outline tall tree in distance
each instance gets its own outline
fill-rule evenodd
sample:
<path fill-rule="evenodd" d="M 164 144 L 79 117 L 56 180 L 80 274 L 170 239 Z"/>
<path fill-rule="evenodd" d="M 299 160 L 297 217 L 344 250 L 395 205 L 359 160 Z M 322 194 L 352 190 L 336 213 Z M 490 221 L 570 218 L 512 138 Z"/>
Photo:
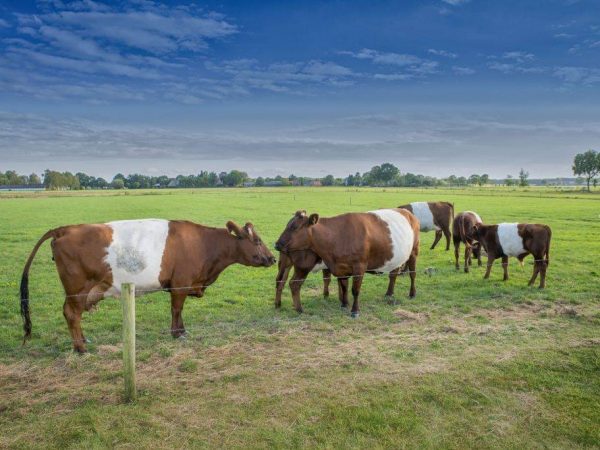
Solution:
<path fill-rule="evenodd" d="M 521 167 L 519 174 L 519 186 L 524 187 L 528 186 L 529 184 L 528 177 L 529 179 L 529 172 L 527 172 L 522 168 Z"/>
<path fill-rule="evenodd" d="M 590 182 L 596 178 L 600 172 L 600 153 L 590 149 L 584 153 L 577 154 L 574 159 L 574 163 L 572 169 L 575 175 L 584 176 L 586 180 L 588 193 L 590 190 Z"/>

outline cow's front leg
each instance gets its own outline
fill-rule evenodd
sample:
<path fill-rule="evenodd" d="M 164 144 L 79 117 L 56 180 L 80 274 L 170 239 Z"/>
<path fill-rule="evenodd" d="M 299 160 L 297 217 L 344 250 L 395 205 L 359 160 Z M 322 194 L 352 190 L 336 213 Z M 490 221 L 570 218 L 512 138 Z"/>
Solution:
<path fill-rule="evenodd" d="M 291 292 L 294 306 L 295 310 L 299 313 L 303 313 L 303 309 L 301 304 L 300 291 L 301 287 L 309 272 L 305 270 L 294 268 L 294 272 L 292 278 L 289 282 Z"/>
<path fill-rule="evenodd" d="M 361 287 L 365 272 L 363 267 L 357 270 L 357 274 L 353 276 L 352 283 L 353 307 L 352 305 L 351 316 L 353 318 L 357 318 L 359 315 L 359 296 Z"/>
<path fill-rule="evenodd" d="M 323 283 L 323 294 L 324 298 L 328 298 L 330 293 L 329 288 L 332 276 L 330 271 L 327 269 L 323 269 L 322 273 Z"/>
<path fill-rule="evenodd" d="M 472 250 L 471 246 L 467 243 L 465 244 L 464 263 L 464 272 L 467 273 L 469 272 L 469 267 L 471 264 L 471 254 Z"/>
<path fill-rule="evenodd" d="M 279 268 L 276 280 L 275 308 L 281 308 L 281 302 L 282 292 L 285 286 L 291 267 L 291 265 L 287 265 L 287 257 L 280 256 Z"/>
<path fill-rule="evenodd" d="M 430 250 L 433 250 L 441 239 L 443 233 L 441 229 L 436 229 L 435 234 L 435 238 L 433 243 L 431 247 L 430 246 Z"/>
<path fill-rule="evenodd" d="M 338 295 L 341 306 L 341 308 L 347 308 L 348 306 L 347 289 L 348 291 L 348 278 L 344 277 L 340 277 L 342 278 L 338 278 Z"/>
<path fill-rule="evenodd" d="M 387 290 L 386 295 L 386 297 L 393 297 L 395 289 L 395 285 L 398 274 L 400 270 L 400 266 L 389 273 L 389 281 Z"/>
<path fill-rule="evenodd" d="M 494 262 L 495 259 L 496 258 L 488 254 L 487 267 L 486 272 L 484 276 L 484 279 L 488 279 L 490 275 L 492 266 Z"/>
<path fill-rule="evenodd" d="M 174 338 L 178 338 L 186 334 L 185 329 L 182 317 L 182 312 L 185 300 L 187 296 L 187 292 L 172 290 L 171 293 L 171 310 L 172 316 L 171 333 Z"/>
<path fill-rule="evenodd" d="M 509 279 L 508 270 L 508 263 L 509 259 L 508 256 L 503 256 L 502 259 L 503 273 L 504 273 L 503 277 L 503 281 L 507 281 Z"/>

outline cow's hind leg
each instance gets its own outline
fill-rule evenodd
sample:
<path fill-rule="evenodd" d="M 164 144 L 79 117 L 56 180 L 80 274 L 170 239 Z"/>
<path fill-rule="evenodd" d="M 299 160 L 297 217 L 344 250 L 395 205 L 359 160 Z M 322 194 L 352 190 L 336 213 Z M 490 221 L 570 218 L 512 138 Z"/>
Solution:
<path fill-rule="evenodd" d="M 302 313 L 303 309 L 301 303 L 300 293 L 301 287 L 305 280 L 309 272 L 295 268 L 292 278 L 289 282 L 289 286 L 291 291 L 294 307 L 298 313 Z"/>
<path fill-rule="evenodd" d="M 359 270 L 355 270 L 356 275 L 352 277 L 352 286 L 353 304 L 351 312 L 351 317 L 356 319 L 359 315 L 359 296 L 361 287 L 365 272 L 364 273 L 364 268 L 360 268 Z"/>
<path fill-rule="evenodd" d="M 411 283 L 409 293 L 409 298 L 414 298 L 416 295 L 416 285 L 415 287 L 416 274 L 417 254 L 413 252 L 407 262 L 407 267 L 409 272 Z"/>
<path fill-rule="evenodd" d="M 393 297 L 394 295 L 395 285 L 397 276 L 400 271 L 400 266 L 389 273 L 389 281 L 387 290 L 386 295 L 386 297 Z"/>
<path fill-rule="evenodd" d="M 493 263 L 494 263 L 495 258 L 489 255 L 488 254 L 487 266 L 485 276 L 484 274 L 484 279 L 488 279 L 489 278 Z"/>
<path fill-rule="evenodd" d="M 442 235 L 442 230 L 438 229 L 436 229 L 435 234 L 435 238 L 433 243 L 431 247 L 430 246 L 430 250 L 433 250 L 441 239 Z"/>
<path fill-rule="evenodd" d="M 348 299 L 347 295 L 348 287 L 348 278 L 338 278 L 338 295 L 340 302 L 342 308 L 347 308 L 348 306 Z"/>
<path fill-rule="evenodd" d="M 541 289 L 545 288 L 546 271 L 548 266 L 548 262 L 547 259 L 542 260 L 544 261 L 540 261 L 540 283 L 539 288 Z"/>
<path fill-rule="evenodd" d="M 179 291 L 171 291 L 171 310 L 172 316 L 171 333 L 174 338 L 178 338 L 185 335 L 186 333 L 182 317 L 182 312 L 185 300 L 187 296 L 187 292 Z"/>
<path fill-rule="evenodd" d="M 329 288 L 332 276 L 330 271 L 328 269 L 324 269 L 322 272 L 323 284 L 323 297 L 328 298 L 330 293 Z"/>
<path fill-rule="evenodd" d="M 442 230 L 446 240 L 446 251 L 448 251 L 450 250 L 451 232 L 449 228 L 448 227 L 444 227 L 443 230 Z"/>
<path fill-rule="evenodd" d="M 459 269 L 460 271 L 459 260 L 460 240 L 456 240 L 455 238 L 454 243 L 454 248 L 455 264 L 455 268 L 458 272 Z"/>
<path fill-rule="evenodd" d="M 85 302 L 85 297 L 77 295 L 73 295 L 71 296 L 67 295 L 63 308 L 63 313 L 68 325 L 69 331 L 71 335 L 73 344 L 74 351 L 81 353 L 86 353 L 85 339 L 82 332 L 81 325 L 81 316 L 84 310 Z"/>
<path fill-rule="evenodd" d="M 467 273 L 469 272 L 469 267 L 471 264 L 471 258 L 472 248 L 468 243 L 466 244 L 465 245 L 465 249 L 464 260 L 465 258 L 464 265 L 464 272 Z"/>
<path fill-rule="evenodd" d="M 528 286 L 532 286 L 534 283 L 537 277 L 540 272 L 540 264 L 541 262 L 537 260 L 537 257 L 536 260 L 534 262 L 534 266 L 532 276 L 530 280 L 529 281 Z"/>

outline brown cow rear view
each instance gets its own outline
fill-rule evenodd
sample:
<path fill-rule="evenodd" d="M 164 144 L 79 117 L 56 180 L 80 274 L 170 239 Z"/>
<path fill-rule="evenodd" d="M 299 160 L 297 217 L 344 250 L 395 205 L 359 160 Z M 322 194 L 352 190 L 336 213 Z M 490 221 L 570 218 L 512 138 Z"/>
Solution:
<path fill-rule="evenodd" d="M 36 252 L 45 240 L 52 238 L 51 244 L 53 257 L 65 292 L 64 314 L 72 337 L 74 349 L 79 352 L 86 352 L 85 339 L 81 329 L 80 322 L 83 311 L 88 311 L 104 297 L 119 295 L 122 282 L 134 283 L 139 291 L 170 290 L 172 319 L 171 332 L 174 338 L 186 334 L 181 314 L 186 296 L 201 297 L 208 285 L 212 284 L 226 267 L 235 263 L 251 266 L 271 266 L 276 260 L 262 242 L 251 223 L 241 227 L 230 221 L 225 228 L 208 227 L 186 221 L 171 221 L 155 219 L 121 221 L 99 224 L 64 226 L 47 232 L 36 244 L 25 265 L 21 283 L 21 311 L 24 321 L 25 340 L 31 335 L 31 323 L 29 309 L 28 273 Z"/>
<path fill-rule="evenodd" d="M 475 240 L 474 231 L 475 225 L 483 223 L 479 215 L 472 211 L 466 211 L 460 213 L 454 218 L 452 235 L 453 237 L 456 270 L 459 270 L 459 250 L 461 242 L 465 244 L 465 253 L 464 272 L 468 274 L 471 263 L 471 252 L 477 258 L 479 267 L 482 265 L 481 258 L 481 245 Z"/>
<path fill-rule="evenodd" d="M 540 273 L 540 288 L 545 288 L 546 269 L 549 264 L 549 255 L 552 233 L 549 226 L 541 224 L 530 224 L 502 223 L 497 225 L 476 225 L 474 229 L 475 239 L 481 243 L 488 255 L 487 269 L 484 278 L 488 279 L 494 259 L 501 258 L 504 271 L 504 280 L 508 280 L 508 258 L 512 256 L 517 257 L 521 263 L 527 255 L 532 254 L 534 258 L 534 267 L 533 274 L 529 282 L 530 287 Z"/>

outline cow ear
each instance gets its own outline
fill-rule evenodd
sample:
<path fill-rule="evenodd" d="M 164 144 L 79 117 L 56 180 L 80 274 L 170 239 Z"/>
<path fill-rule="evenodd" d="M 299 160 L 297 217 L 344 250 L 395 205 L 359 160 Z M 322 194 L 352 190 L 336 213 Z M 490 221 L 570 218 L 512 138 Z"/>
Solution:
<path fill-rule="evenodd" d="M 309 225 L 313 225 L 317 224 L 319 219 L 319 215 L 316 213 L 314 213 L 309 216 Z"/>
<path fill-rule="evenodd" d="M 243 237 L 243 233 L 239 226 L 235 223 L 232 221 L 228 221 L 226 225 L 228 231 L 235 236 L 240 239 Z"/>
<path fill-rule="evenodd" d="M 295 217 L 302 217 L 306 216 L 306 211 L 304 210 L 298 210 L 297 212 L 296 210 Z"/>
<path fill-rule="evenodd" d="M 247 222 L 244 227 L 244 230 L 251 238 L 253 234 L 253 224 L 249 222 Z"/>

